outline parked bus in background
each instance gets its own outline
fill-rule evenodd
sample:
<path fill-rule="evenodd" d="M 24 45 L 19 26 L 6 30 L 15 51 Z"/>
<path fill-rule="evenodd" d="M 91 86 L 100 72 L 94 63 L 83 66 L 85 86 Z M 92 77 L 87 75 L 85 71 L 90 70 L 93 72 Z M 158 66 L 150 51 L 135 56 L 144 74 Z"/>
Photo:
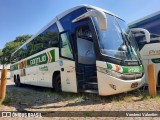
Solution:
<path fill-rule="evenodd" d="M 138 44 L 142 60 L 145 70 L 146 76 L 147 74 L 147 65 L 150 64 L 154 64 L 155 68 L 156 80 L 157 80 L 156 85 L 157 83 L 157 87 L 160 87 L 160 28 L 160 11 L 158 11 L 153 13 L 136 20 L 130 23 L 129 22 L 129 27 L 132 28 L 137 28 L 142 30 L 143 28 L 147 33 L 147 29 L 150 35 L 147 37 L 150 37 L 150 41 L 148 38 L 148 41 L 145 39 L 144 32 L 136 31 L 132 32 L 135 34 L 136 40 Z M 146 79 L 145 84 L 145 86 L 148 85 L 148 79 Z M 148 78 L 148 76 L 145 77 Z"/>
<path fill-rule="evenodd" d="M 150 64 L 154 64 L 155 68 L 155 72 L 157 83 L 156 81 L 156 86 L 159 87 L 160 87 L 160 35 L 151 33 L 149 33 L 150 32 L 142 28 L 135 28 L 137 29 L 141 29 L 141 30 L 143 29 L 144 30 L 150 34 L 150 41 L 148 38 L 148 42 L 145 38 L 145 36 L 144 32 L 133 31 L 135 37 L 138 45 L 139 47 L 141 57 L 144 67 L 146 75 L 147 75 L 147 65 Z M 145 81 L 145 86 L 149 85 L 148 84 L 148 76 L 146 76 L 147 79 Z"/>
<path fill-rule="evenodd" d="M 142 86 L 145 80 L 145 76 L 143 71 L 143 67 L 138 55 L 137 50 L 136 44 L 134 42 L 132 34 L 124 20 L 112 13 L 103 9 L 88 5 L 81 5 L 70 9 L 57 16 L 47 25 L 35 35 L 31 38 L 12 54 L 11 61 L 11 75 L 17 87 L 24 84 L 54 88 L 56 92 L 64 91 L 65 92 L 75 92 L 73 93 L 84 92 L 97 93 L 102 96 L 111 95 L 133 90 L 138 88 Z"/>

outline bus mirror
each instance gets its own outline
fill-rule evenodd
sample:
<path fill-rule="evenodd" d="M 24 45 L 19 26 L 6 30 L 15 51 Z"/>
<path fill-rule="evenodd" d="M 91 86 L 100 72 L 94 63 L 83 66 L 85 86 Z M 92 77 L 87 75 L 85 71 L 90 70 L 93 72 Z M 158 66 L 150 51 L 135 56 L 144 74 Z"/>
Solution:
<path fill-rule="evenodd" d="M 146 42 L 149 43 L 150 41 L 150 34 L 148 30 L 141 28 L 132 28 L 131 31 L 135 34 L 137 34 L 143 32 L 145 34 Z"/>
<path fill-rule="evenodd" d="M 107 22 L 106 18 L 107 20 L 105 13 L 98 10 L 93 10 L 89 11 L 83 14 L 76 18 L 72 21 L 73 23 L 84 19 L 90 17 L 96 17 L 98 22 L 99 28 L 102 30 L 107 30 Z"/>
<path fill-rule="evenodd" d="M 123 46 L 120 46 L 119 50 L 122 51 L 127 51 L 127 46 L 125 45 L 121 45 Z"/>

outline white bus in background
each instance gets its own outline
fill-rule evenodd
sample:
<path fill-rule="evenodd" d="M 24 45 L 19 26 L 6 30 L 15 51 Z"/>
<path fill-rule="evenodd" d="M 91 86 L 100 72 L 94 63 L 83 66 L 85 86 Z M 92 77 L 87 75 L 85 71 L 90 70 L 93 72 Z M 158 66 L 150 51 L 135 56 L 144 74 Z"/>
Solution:
<path fill-rule="evenodd" d="M 146 41 L 145 34 L 143 33 L 148 32 L 148 33 L 150 32 L 146 30 L 142 28 L 137 28 L 135 29 L 137 30 L 131 29 L 134 30 L 133 33 L 136 39 L 137 43 L 138 44 L 141 57 L 144 67 L 146 75 L 145 85 L 147 86 L 148 84 L 147 67 L 148 64 L 154 64 L 155 68 L 155 73 L 157 82 L 156 83 L 157 87 L 160 87 L 160 35 L 151 33 L 150 34 L 150 36 L 147 36 L 151 38 L 147 40 Z M 140 33 L 138 30 L 138 29 L 142 31 Z M 143 29 L 146 32 L 142 32 Z"/>
<path fill-rule="evenodd" d="M 7 68 L 8 73 L 7 71 L 7 79 L 10 79 L 10 64 L 5 64 L 4 66 L 1 64 L 0 65 L 0 78 L 1 80 L 1 75 L 3 68 L 4 67 L 6 70 Z"/>
<path fill-rule="evenodd" d="M 81 5 L 70 9 L 57 16 L 47 25 L 39 32 L 25 43 L 17 50 L 12 54 L 11 65 L 11 76 L 17 86 L 24 84 L 54 88 L 57 92 L 61 91 L 66 92 L 75 92 L 73 93 L 84 92 L 97 93 L 103 96 L 115 94 L 133 90 L 138 88 L 142 86 L 144 82 L 145 77 L 142 64 L 137 53 L 137 49 L 133 39 L 134 39 L 124 20 L 123 20 L 114 14 L 103 9 L 88 5 Z"/>

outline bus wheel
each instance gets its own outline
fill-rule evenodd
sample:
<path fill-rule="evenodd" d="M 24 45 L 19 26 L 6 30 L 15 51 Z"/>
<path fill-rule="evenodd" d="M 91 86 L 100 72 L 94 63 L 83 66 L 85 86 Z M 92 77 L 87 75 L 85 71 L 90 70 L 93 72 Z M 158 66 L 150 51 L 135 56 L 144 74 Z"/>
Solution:
<path fill-rule="evenodd" d="M 16 83 L 16 75 L 14 75 L 14 83 Z"/>
<path fill-rule="evenodd" d="M 17 87 L 20 87 L 21 86 L 20 79 L 19 75 L 18 75 L 15 83 Z"/>
<path fill-rule="evenodd" d="M 54 89 L 55 87 L 55 92 L 62 92 L 61 86 L 61 82 L 60 75 L 58 75 L 55 80 Z"/>

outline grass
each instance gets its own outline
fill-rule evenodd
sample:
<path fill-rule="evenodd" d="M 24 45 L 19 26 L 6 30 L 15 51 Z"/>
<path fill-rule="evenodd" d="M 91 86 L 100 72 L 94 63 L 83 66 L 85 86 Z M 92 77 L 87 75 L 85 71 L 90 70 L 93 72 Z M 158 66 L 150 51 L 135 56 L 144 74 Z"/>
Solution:
<path fill-rule="evenodd" d="M 7 97 L 3 100 L 0 100 L 0 105 L 7 105 L 11 103 L 11 98 Z"/>
<path fill-rule="evenodd" d="M 158 100 L 156 101 L 160 100 L 160 91 L 157 91 L 157 96 L 153 98 L 151 98 L 148 92 L 148 91 L 135 90 L 130 92 L 124 93 L 119 94 L 110 96 L 103 97 L 99 96 L 96 94 L 80 93 L 76 94 L 72 93 L 64 93 L 66 92 L 60 93 L 56 93 L 50 90 L 44 90 L 40 91 L 32 90 L 24 90 L 12 89 L 8 91 L 7 90 L 7 95 L 5 100 L 0 102 L 0 106 L 1 104 L 5 105 L 9 105 L 11 103 L 16 104 L 14 103 L 25 102 L 33 101 L 35 102 L 37 100 L 45 98 L 44 99 L 46 104 L 47 99 L 50 103 L 57 101 L 55 102 L 57 102 L 70 101 L 80 103 L 79 105 L 84 104 L 104 103 L 110 103 L 121 104 L 121 102 L 134 102 L 146 100 L 153 99 Z M 56 98 L 57 99 L 59 100 L 56 101 Z M 88 100 L 88 103 L 87 102 Z"/>
<path fill-rule="evenodd" d="M 11 103 L 11 98 L 7 97 L 6 97 L 2 103 L 3 105 L 7 105 Z"/>

